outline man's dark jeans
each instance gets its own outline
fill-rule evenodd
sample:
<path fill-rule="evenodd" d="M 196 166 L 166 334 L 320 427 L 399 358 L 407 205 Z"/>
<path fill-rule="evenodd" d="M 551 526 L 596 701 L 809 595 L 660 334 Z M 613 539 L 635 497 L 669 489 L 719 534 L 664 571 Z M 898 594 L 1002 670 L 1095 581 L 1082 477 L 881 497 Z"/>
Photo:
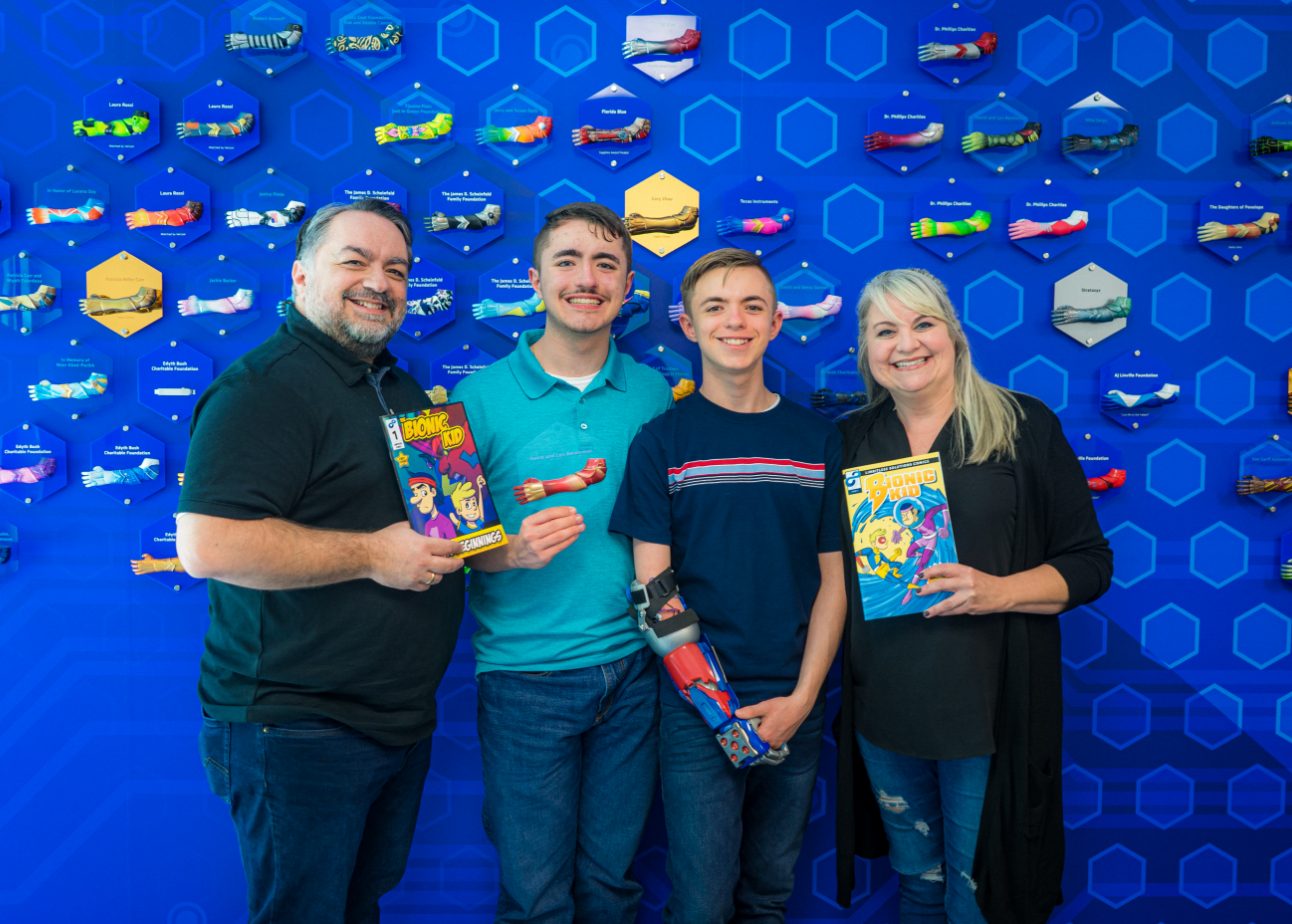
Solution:
<path fill-rule="evenodd" d="M 400 747 L 387 746 L 335 720 L 319 717 L 280 725 L 204 720 L 199 749 L 212 791 L 229 804 L 237 832 L 248 888 L 249 924 L 368 924 L 379 921 L 378 898 L 398 884 L 404 874 L 430 759 L 431 739 Z"/>

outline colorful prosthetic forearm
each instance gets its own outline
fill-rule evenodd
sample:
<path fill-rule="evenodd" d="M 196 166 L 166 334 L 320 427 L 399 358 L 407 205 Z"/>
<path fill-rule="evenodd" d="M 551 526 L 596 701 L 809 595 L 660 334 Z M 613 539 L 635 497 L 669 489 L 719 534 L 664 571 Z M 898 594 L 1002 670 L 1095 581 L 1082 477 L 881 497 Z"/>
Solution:
<path fill-rule="evenodd" d="M 480 212 L 470 215 L 449 216 L 442 212 L 437 211 L 433 213 L 431 217 L 423 219 L 426 229 L 432 233 L 449 230 L 482 230 L 488 227 L 498 224 L 501 218 L 501 206 L 493 204 L 489 204 Z"/>
<path fill-rule="evenodd" d="M 261 34 L 250 34 L 241 32 L 229 33 L 224 36 L 224 45 L 227 53 L 243 50 L 264 51 L 283 51 L 297 46 L 303 39 L 303 26 L 299 24 L 288 24 L 285 29 L 275 33 Z"/>
<path fill-rule="evenodd" d="M 109 382 L 108 375 L 92 372 L 83 382 L 57 384 L 46 381 L 27 386 L 31 400 L 36 401 L 59 399 L 85 399 L 100 396 L 106 392 Z"/>
<path fill-rule="evenodd" d="M 389 123 L 375 128 L 375 138 L 379 145 L 395 142 L 410 141 L 424 141 L 433 140 L 446 135 L 452 130 L 453 116 L 448 113 L 438 113 L 431 121 L 408 126 Z"/>
<path fill-rule="evenodd" d="M 1130 394 L 1114 389 L 1101 396 L 1101 407 L 1106 410 L 1114 410 L 1141 407 L 1157 407 L 1176 402 L 1179 398 L 1180 386 L 1175 384 L 1167 384 L 1156 392 L 1138 395 Z"/>
<path fill-rule="evenodd" d="M 702 633 L 698 615 L 686 606 L 678 591 L 672 568 L 645 583 L 634 580 L 628 590 L 629 599 L 638 615 L 638 625 L 651 649 L 659 656 L 681 697 L 692 705 L 715 733 L 719 746 L 734 766 L 741 769 L 758 764 L 773 765 L 781 763 L 789 754 L 788 744 L 774 749 L 758 735 L 759 719 L 746 720 L 735 717 L 740 704 L 707 637 Z"/>
<path fill-rule="evenodd" d="M 145 313 L 161 307 L 158 303 L 159 293 L 157 289 L 142 287 L 136 295 L 117 298 L 112 298 L 91 294 L 79 302 L 82 313 L 88 316 L 98 316 L 126 312 L 136 312 Z"/>
<path fill-rule="evenodd" d="M 950 222 L 940 222 L 926 217 L 910 224 L 912 239 L 920 239 L 946 235 L 961 236 L 987 230 L 991 223 L 991 213 L 978 209 L 969 218 Z"/>
<path fill-rule="evenodd" d="M 1261 136 L 1249 142 L 1249 155 L 1254 156 L 1262 156 L 1287 152 L 1292 152 L 1292 139 L 1285 140 L 1267 136 Z"/>
<path fill-rule="evenodd" d="M 406 303 L 406 314 L 418 316 L 430 316 L 450 309 L 453 302 L 453 294 L 450 290 L 440 289 L 434 295 L 424 299 L 411 300 Z"/>
<path fill-rule="evenodd" d="M 1009 226 L 1009 236 L 1011 240 L 1019 240 L 1044 235 L 1064 236 L 1083 229 L 1087 226 L 1088 218 L 1088 212 L 1081 210 L 1074 210 L 1067 218 L 1051 222 L 1037 222 L 1026 219 L 1013 222 Z"/>
<path fill-rule="evenodd" d="M 1100 323 L 1128 317 L 1131 310 L 1131 299 L 1127 297 L 1116 297 L 1103 306 L 1076 309 L 1069 306 L 1060 306 L 1052 309 L 1052 323 L 1056 325 L 1081 322 L 1089 322 Z"/>
<path fill-rule="evenodd" d="M 195 121 L 186 121 L 177 123 L 177 136 L 182 139 L 195 137 L 222 138 L 237 137 L 246 134 L 252 130 L 255 124 L 255 114 L 243 112 L 235 121 L 206 123 Z"/>
<path fill-rule="evenodd" d="M 624 218 L 625 226 L 631 235 L 650 233 L 676 233 L 693 228 L 698 224 L 699 210 L 696 206 L 686 205 L 675 215 L 660 217 L 647 217 L 633 212 Z"/>
<path fill-rule="evenodd" d="M 603 458 L 587 460 L 583 469 L 563 478 L 546 481 L 531 478 L 525 480 L 521 485 L 513 487 L 513 494 L 518 504 L 523 505 L 559 493 L 579 492 L 604 480 L 607 470 L 607 460 Z"/>
<path fill-rule="evenodd" d="M 523 300 L 511 302 L 500 302 L 486 298 L 472 305 L 473 318 L 480 320 L 507 316 L 528 317 L 546 310 L 542 297 L 537 292 Z"/>
<path fill-rule="evenodd" d="M 293 200 L 282 209 L 273 209 L 261 212 L 241 208 L 226 212 L 226 223 L 229 228 L 237 229 L 260 226 L 275 228 L 281 228 L 301 221 L 306 211 L 305 203 Z"/>
<path fill-rule="evenodd" d="M 1089 151 L 1116 151 L 1135 145 L 1138 140 L 1139 128 L 1135 125 L 1125 125 L 1117 134 L 1098 136 L 1071 135 L 1064 137 L 1061 141 L 1062 153 L 1073 153 Z"/>
<path fill-rule="evenodd" d="M 141 560 L 131 560 L 131 567 L 134 574 L 141 575 L 163 572 L 170 572 L 187 573 L 178 557 L 164 558 L 155 558 L 148 553 L 144 553 Z"/>
<path fill-rule="evenodd" d="M 638 117 L 629 125 L 621 128 L 609 129 L 598 129 L 588 124 L 572 130 L 572 141 L 575 146 L 597 143 L 627 143 L 643 139 L 649 136 L 651 125 L 650 120 L 643 117 Z"/>
<path fill-rule="evenodd" d="M 962 137 L 962 152 L 969 153 L 996 147 L 1017 147 L 1040 140 L 1042 126 L 1040 122 L 1027 122 L 1021 130 L 999 135 L 974 132 Z"/>
<path fill-rule="evenodd" d="M 1266 493 L 1292 493 L 1292 477 L 1284 477 L 1272 479 L 1264 479 L 1251 475 L 1247 475 L 1237 481 L 1236 488 L 1238 495 L 1248 495 Z"/>
<path fill-rule="evenodd" d="M 749 218 L 737 218 L 731 216 L 720 218 L 717 223 L 717 234 L 722 235 L 741 233 L 768 235 L 777 233 L 792 226 L 794 219 L 795 209 L 785 209 L 775 217 Z"/>
<path fill-rule="evenodd" d="M 1256 221 L 1237 224 L 1225 224 L 1215 221 L 1206 222 L 1197 229 L 1198 242 L 1208 242 L 1233 238 L 1241 239 L 1258 237 L 1264 234 L 1276 233 L 1280 222 L 1279 214 L 1272 212 L 1266 212 Z"/>
<path fill-rule="evenodd" d="M 42 284 L 34 293 L 15 296 L 0 297 L 0 312 L 11 311 L 37 311 L 52 307 L 55 302 L 57 293 L 56 287 Z"/>
<path fill-rule="evenodd" d="M 204 205 L 200 202 L 190 200 L 182 207 L 157 211 L 152 211 L 142 208 L 126 213 L 125 219 L 127 227 L 132 230 L 153 226 L 179 226 L 198 221 L 204 212 Z"/>
<path fill-rule="evenodd" d="M 82 472 L 82 480 L 85 487 L 92 487 L 119 484 L 139 484 L 158 478 L 160 461 L 154 458 L 145 458 L 139 466 L 127 469 L 106 470 L 97 465 L 91 470 Z"/>
<path fill-rule="evenodd" d="M 838 314 L 842 305 L 842 297 L 835 295 L 828 295 L 820 302 L 812 305 L 792 306 L 778 301 L 777 311 L 784 320 L 801 319 L 815 320 Z"/>
<path fill-rule="evenodd" d="M 810 394 L 810 403 L 813 408 L 844 406 L 860 406 L 868 403 L 866 391 L 848 392 L 840 392 L 829 389 L 821 389 Z"/>
<path fill-rule="evenodd" d="M 57 470 L 57 461 L 52 457 L 48 457 L 33 465 L 10 469 L 0 468 L 0 484 L 18 483 L 25 484 L 33 484 L 51 477 Z"/>
<path fill-rule="evenodd" d="M 403 37 L 403 24 L 388 24 L 379 34 L 364 36 L 350 36 L 340 35 L 327 38 L 325 44 L 329 54 L 358 51 L 365 52 L 378 52 L 390 50 L 400 43 Z"/>
<path fill-rule="evenodd" d="M 1127 475 L 1126 471 L 1113 468 L 1107 474 L 1087 479 L 1087 483 L 1090 490 L 1096 492 L 1102 492 L 1114 488 L 1119 488 L 1124 485 Z"/>
<path fill-rule="evenodd" d="M 654 41 L 639 39 L 632 39 L 625 41 L 622 45 L 622 54 L 625 59 L 647 55 L 678 55 L 695 49 L 700 45 L 702 32 L 691 29 L 686 29 L 681 37 L 660 41 Z"/>
<path fill-rule="evenodd" d="M 142 134 L 148 129 L 150 122 L 150 114 L 144 110 L 136 109 L 129 118 L 104 121 L 88 118 L 73 122 L 74 137 L 82 137 L 115 136 L 120 137 Z"/>
<path fill-rule="evenodd" d="M 650 292 L 643 290 L 634 290 L 625 300 L 616 316 L 620 319 L 627 319 L 636 314 L 642 313 L 648 310 L 650 306 Z"/>
<path fill-rule="evenodd" d="M 894 135 L 883 131 L 876 131 L 865 136 L 864 141 L 865 151 L 870 152 L 901 146 L 918 148 L 940 141 L 943 136 L 945 126 L 941 123 L 930 123 L 925 128 L 918 132 Z"/>
<path fill-rule="evenodd" d="M 245 288 L 237 290 L 233 296 L 217 299 L 205 300 L 192 295 L 179 301 L 178 306 L 181 315 L 186 316 L 209 313 L 224 314 L 233 314 L 251 309 L 254 304 L 254 291 Z"/>
<path fill-rule="evenodd" d="M 72 208 L 31 207 L 26 210 L 27 221 L 33 225 L 56 223 L 83 223 L 100 220 L 106 210 L 105 202 L 97 199 L 89 199 L 84 205 Z"/>
<path fill-rule="evenodd" d="M 527 144 L 549 137 L 554 122 L 550 116 L 539 116 L 530 124 L 518 126 L 500 126 L 488 125 L 475 131 L 477 144 L 500 143 L 506 142 Z"/>
<path fill-rule="evenodd" d="M 952 59 L 972 60 L 995 52 L 998 39 L 997 33 L 983 32 L 978 39 L 970 43 L 957 44 L 928 43 L 918 47 L 918 60 L 922 62 Z"/>

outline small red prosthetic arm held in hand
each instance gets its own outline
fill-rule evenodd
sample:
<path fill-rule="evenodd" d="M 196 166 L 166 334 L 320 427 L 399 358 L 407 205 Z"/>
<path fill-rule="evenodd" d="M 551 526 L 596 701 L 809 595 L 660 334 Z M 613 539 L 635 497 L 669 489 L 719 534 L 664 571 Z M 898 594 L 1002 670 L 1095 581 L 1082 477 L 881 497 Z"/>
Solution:
<path fill-rule="evenodd" d="M 678 591 L 672 568 L 645 583 L 633 581 L 628 590 L 629 599 L 638 615 L 638 625 L 651 649 L 660 656 L 669 675 L 682 698 L 692 705 L 714 732 L 719 746 L 734 766 L 741 769 L 759 764 L 772 765 L 781 763 L 789 753 L 788 744 L 774 749 L 758 735 L 759 719 L 741 719 L 735 716 L 740 704 L 707 637 L 701 631 L 698 614 L 687 608 Z"/>

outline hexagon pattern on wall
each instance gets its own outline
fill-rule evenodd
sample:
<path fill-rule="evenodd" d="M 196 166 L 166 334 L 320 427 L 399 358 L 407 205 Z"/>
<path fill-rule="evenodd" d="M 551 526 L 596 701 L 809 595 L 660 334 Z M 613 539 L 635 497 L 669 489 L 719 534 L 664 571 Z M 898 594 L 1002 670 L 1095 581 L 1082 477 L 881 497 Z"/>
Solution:
<path fill-rule="evenodd" d="M 1160 829 L 1167 829 L 1191 815 L 1194 809 L 1194 780 L 1169 765 L 1165 764 L 1136 780 L 1135 813 Z"/>

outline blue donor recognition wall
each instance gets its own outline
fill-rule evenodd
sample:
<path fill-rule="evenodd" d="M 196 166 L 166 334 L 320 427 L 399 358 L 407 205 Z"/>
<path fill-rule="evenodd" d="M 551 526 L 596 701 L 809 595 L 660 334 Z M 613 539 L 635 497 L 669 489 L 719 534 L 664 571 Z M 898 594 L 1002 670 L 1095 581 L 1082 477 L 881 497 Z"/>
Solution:
<path fill-rule="evenodd" d="M 449 386 L 507 354 L 543 317 L 525 282 L 533 236 L 548 211 L 577 199 L 672 222 L 683 232 L 634 234 L 637 286 L 615 329 L 619 348 L 676 381 L 700 377 L 699 355 L 674 322 L 682 273 L 701 254 L 728 245 L 761 252 L 792 314 L 765 359 L 769 387 L 806 406 L 813 391 L 859 392 L 854 305 L 866 280 L 886 268 L 924 266 L 947 283 L 981 369 L 993 382 L 1035 395 L 1055 411 L 1082 463 L 1116 567 L 1105 597 L 1062 615 L 1066 864 L 1057 922 L 1273 924 L 1292 917 L 1292 519 L 1292 228 L 1292 7 L 1281 0 L 996 0 L 788 3 L 739 0 L 506 0 L 249 0 L 0 0 L 0 738 L 0 920 L 8 924 L 239 924 L 247 919 L 242 865 L 227 806 L 209 791 L 198 755 L 197 665 L 208 620 L 206 583 L 176 570 L 174 517 L 194 404 L 212 379 L 281 324 L 297 228 L 324 203 L 377 196 L 400 205 L 416 229 L 409 315 L 390 348 L 424 387 Z M 470 612 L 439 694 L 439 724 L 407 876 L 383 901 L 385 921 L 490 922 L 498 893 L 497 858 L 480 824 L 482 789 Z M 851 908 L 835 904 L 835 742 L 828 733 L 788 917 L 795 921 L 897 921 L 897 878 L 887 860 L 859 861 Z M 645 891 L 639 920 L 657 923 L 670 888 L 662 810 L 657 802 L 633 868 Z M 827 687 L 830 719 L 840 704 L 838 664 Z"/>

